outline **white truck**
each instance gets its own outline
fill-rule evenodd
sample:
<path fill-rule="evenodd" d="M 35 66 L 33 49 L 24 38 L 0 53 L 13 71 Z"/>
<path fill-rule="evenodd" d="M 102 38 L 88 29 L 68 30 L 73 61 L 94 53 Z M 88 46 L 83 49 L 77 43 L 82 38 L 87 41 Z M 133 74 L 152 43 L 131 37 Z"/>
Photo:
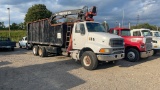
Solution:
<path fill-rule="evenodd" d="M 154 53 L 155 54 L 160 51 L 160 36 L 159 31 L 150 30 L 151 32 L 152 40 Z"/>
<path fill-rule="evenodd" d="M 138 48 L 141 48 L 145 47 L 144 50 L 145 48 L 147 52 L 145 53 L 150 53 L 147 55 L 152 56 L 154 52 L 153 49 L 153 44 L 150 43 L 152 43 L 152 39 L 150 30 L 148 29 L 143 28 L 141 29 L 132 29 L 131 32 L 131 36 L 135 36 L 144 37 L 147 39 L 143 39 L 143 42 L 147 43 L 145 45 L 147 46 L 141 45 L 142 46 Z"/>
<path fill-rule="evenodd" d="M 111 62 L 115 62 L 117 60 L 124 58 L 124 41 L 122 37 L 115 35 L 114 35 L 107 33 L 103 26 L 100 23 L 94 22 L 92 17 L 96 15 L 96 7 L 93 7 L 91 11 L 89 12 L 84 12 L 84 9 L 70 10 L 60 12 L 53 14 L 51 18 L 49 19 L 44 19 L 28 23 L 27 27 L 28 35 L 28 45 L 33 49 L 33 53 L 34 55 L 38 55 L 42 57 L 48 56 L 48 54 L 52 54 L 59 55 L 63 52 L 67 52 L 71 57 L 77 61 L 80 61 L 82 65 L 85 69 L 92 70 L 97 68 L 99 61 Z M 53 24 L 49 21 L 53 20 L 57 20 L 56 17 L 59 16 L 65 17 L 68 15 L 75 15 L 73 14 L 78 14 L 78 19 L 80 18 L 81 20 L 59 23 Z M 85 10 L 85 11 L 89 11 L 87 10 Z"/>

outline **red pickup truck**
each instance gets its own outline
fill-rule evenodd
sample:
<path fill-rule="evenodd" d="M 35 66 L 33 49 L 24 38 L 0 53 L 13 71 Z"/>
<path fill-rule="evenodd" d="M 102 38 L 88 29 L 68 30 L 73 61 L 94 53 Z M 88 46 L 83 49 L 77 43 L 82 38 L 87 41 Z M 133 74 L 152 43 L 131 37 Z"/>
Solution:
<path fill-rule="evenodd" d="M 146 37 L 138 35 L 139 34 L 141 33 L 135 32 L 131 32 L 131 30 L 127 28 L 114 27 L 116 28 L 111 28 L 109 31 L 109 33 L 115 34 L 120 36 L 124 38 L 125 48 L 125 59 L 127 59 L 129 61 L 134 62 L 140 60 L 140 58 L 146 58 L 153 55 L 152 45 L 151 41 L 152 43 L 152 38 L 150 37 Z M 133 34 L 133 35 L 130 34 L 134 33 Z"/>

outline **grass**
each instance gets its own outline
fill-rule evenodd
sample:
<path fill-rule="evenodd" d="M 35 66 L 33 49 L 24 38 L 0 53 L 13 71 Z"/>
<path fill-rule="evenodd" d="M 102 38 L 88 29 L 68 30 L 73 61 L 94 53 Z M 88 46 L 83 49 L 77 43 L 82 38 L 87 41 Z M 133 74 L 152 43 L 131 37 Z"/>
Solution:
<path fill-rule="evenodd" d="M 10 37 L 12 41 L 16 41 L 17 42 L 23 37 L 27 35 L 26 30 L 11 30 L 10 33 Z M 9 31 L 7 30 L 0 30 L 0 37 L 9 37 Z"/>

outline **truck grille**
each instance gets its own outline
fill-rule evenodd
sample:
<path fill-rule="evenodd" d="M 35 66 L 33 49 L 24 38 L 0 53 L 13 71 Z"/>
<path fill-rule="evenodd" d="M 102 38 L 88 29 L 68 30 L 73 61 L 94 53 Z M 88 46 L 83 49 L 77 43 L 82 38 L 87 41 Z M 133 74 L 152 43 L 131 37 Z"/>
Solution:
<path fill-rule="evenodd" d="M 110 46 L 113 47 L 123 47 L 124 45 L 123 46 L 124 40 L 120 38 L 113 38 L 115 39 L 110 39 Z"/>
<path fill-rule="evenodd" d="M 152 38 L 146 38 L 146 43 L 151 43 L 152 42 Z"/>
<path fill-rule="evenodd" d="M 147 51 L 152 49 L 152 44 L 151 43 L 147 43 L 146 45 L 146 49 Z"/>

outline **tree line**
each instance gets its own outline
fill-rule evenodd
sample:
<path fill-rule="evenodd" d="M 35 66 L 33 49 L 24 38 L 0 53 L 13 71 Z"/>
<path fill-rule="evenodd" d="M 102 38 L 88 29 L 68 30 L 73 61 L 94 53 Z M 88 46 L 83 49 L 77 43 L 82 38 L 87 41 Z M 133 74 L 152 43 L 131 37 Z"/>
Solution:
<path fill-rule="evenodd" d="M 20 24 L 14 23 L 13 22 L 10 26 L 11 31 L 12 30 L 24 30 L 25 28 L 25 24 L 23 23 L 18 23 Z M 0 20 L 0 30 L 7 30 L 10 28 L 8 26 L 5 26 L 4 22 L 1 22 Z"/>

